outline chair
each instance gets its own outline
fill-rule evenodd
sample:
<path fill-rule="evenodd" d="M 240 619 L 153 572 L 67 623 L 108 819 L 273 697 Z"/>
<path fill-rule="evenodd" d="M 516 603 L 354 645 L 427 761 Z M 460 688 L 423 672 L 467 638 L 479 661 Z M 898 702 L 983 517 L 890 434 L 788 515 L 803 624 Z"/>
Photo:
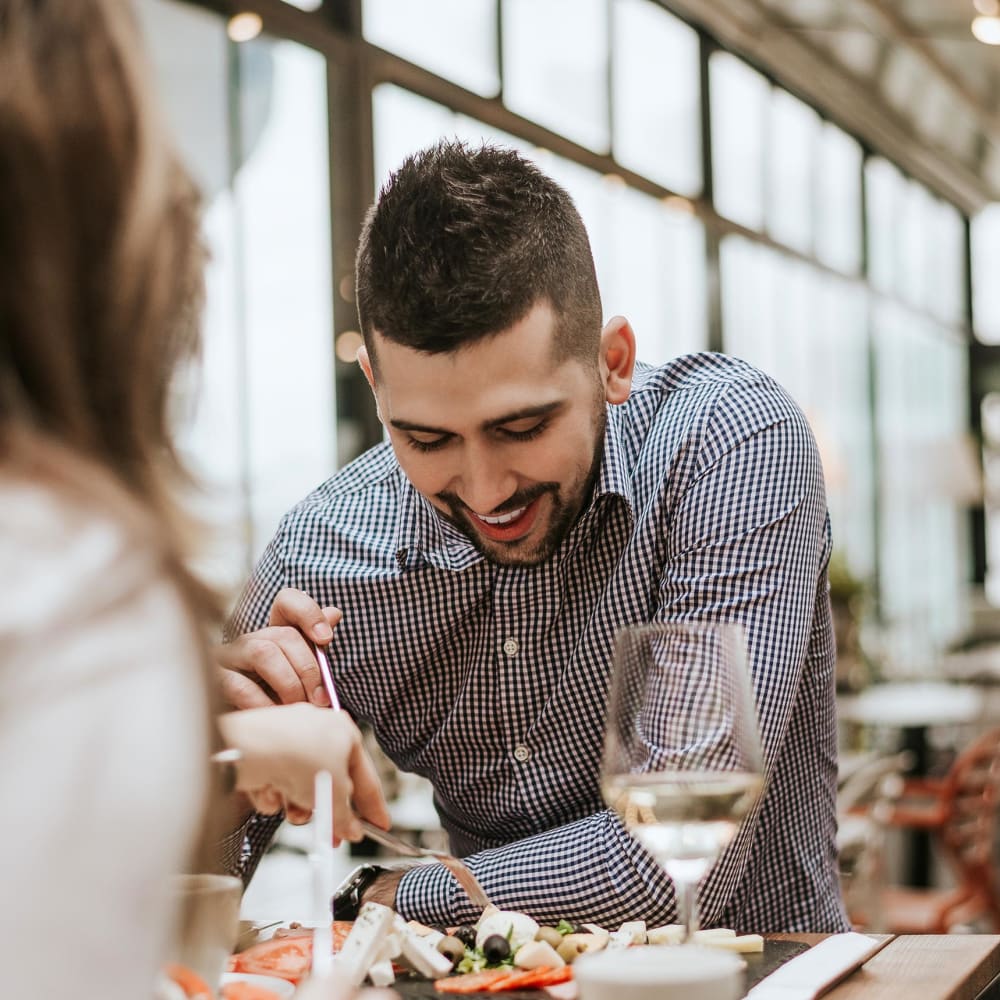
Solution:
<path fill-rule="evenodd" d="M 915 888 L 892 885 L 881 890 L 878 906 L 887 931 L 900 934 L 946 933 L 975 921 L 987 919 L 995 931 L 1000 931 L 1000 906 L 994 869 L 994 855 L 998 808 L 1000 804 L 1000 729 L 994 729 L 982 735 L 958 755 L 947 774 L 941 779 L 921 778 L 907 779 L 887 821 L 894 827 L 930 832 L 954 873 L 956 884 L 948 888 Z"/>

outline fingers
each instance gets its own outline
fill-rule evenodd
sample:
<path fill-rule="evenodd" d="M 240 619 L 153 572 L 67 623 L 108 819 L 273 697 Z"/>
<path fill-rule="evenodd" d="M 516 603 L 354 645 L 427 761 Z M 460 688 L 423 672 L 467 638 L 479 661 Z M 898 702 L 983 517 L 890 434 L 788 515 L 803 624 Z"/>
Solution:
<path fill-rule="evenodd" d="M 324 644 L 328 643 L 332 637 L 333 629 L 342 617 L 342 613 L 335 607 L 322 608 L 305 592 L 291 588 L 284 588 L 278 594 L 271 608 L 269 624 L 273 626 L 293 626 L 314 641 Z"/>
<path fill-rule="evenodd" d="M 287 627 L 270 627 L 242 636 L 217 650 L 216 659 L 219 666 L 235 674 L 242 674 L 260 689 L 267 687 L 275 696 L 264 702 L 245 684 L 232 677 L 223 679 L 224 691 L 230 704 L 240 708 L 259 707 L 277 701 L 284 704 L 306 701 L 325 707 L 330 704 L 312 648 L 296 628 Z"/>
<path fill-rule="evenodd" d="M 388 829 L 391 824 L 386 802 L 379 781 L 377 771 L 370 757 L 359 742 L 355 745 L 354 752 L 349 761 L 349 773 L 351 781 L 354 810 L 361 817 L 384 829 Z"/>
<path fill-rule="evenodd" d="M 278 790 L 270 786 L 265 787 L 248 792 L 248 796 L 255 810 L 263 815 L 273 815 L 281 811 L 284 807 L 284 799 Z"/>
<path fill-rule="evenodd" d="M 275 704 L 265 691 L 249 677 L 236 671 L 222 669 L 217 672 L 221 694 L 225 703 L 235 708 L 242 709 L 248 709 L 271 706 Z"/>
<path fill-rule="evenodd" d="M 292 803 L 285 803 L 285 817 L 287 821 L 293 825 L 303 825 L 311 819 L 312 815 L 312 810 Z"/>

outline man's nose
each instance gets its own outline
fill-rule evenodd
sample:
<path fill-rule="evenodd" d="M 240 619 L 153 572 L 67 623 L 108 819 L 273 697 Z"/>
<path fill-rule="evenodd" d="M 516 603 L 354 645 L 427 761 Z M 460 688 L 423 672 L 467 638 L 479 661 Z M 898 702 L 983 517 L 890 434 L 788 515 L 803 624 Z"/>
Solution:
<path fill-rule="evenodd" d="M 454 491 L 466 506 L 476 513 L 489 516 L 495 509 L 513 496 L 517 490 L 517 476 L 501 461 L 501 457 L 494 450 L 478 446 L 466 446 L 458 480 Z"/>

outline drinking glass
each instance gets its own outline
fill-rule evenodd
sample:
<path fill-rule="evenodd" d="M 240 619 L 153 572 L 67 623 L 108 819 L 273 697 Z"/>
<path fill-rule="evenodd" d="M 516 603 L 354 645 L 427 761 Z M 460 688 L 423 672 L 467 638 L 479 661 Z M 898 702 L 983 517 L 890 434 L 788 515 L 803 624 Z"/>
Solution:
<path fill-rule="evenodd" d="M 751 691 L 742 627 L 735 624 L 689 622 L 627 626 L 616 635 L 602 771 L 602 790 L 606 802 L 621 818 L 629 832 L 654 856 L 674 883 L 679 917 L 685 928 L 685 942 L 698 930 L 697 886 L 759 798 L 763 783 L 762 751 Z"/>
<path fill-rule="evenodd" d="M 240 906 L 243 886 L 240 879 L 226 875 L 206 874 L 177 874 L 169 880 L 168 889 L 175 912 L 175 929 L 168 956 L 170 960 L 193 970 L 213 989 L 217 989 L 238 935 Z"/>

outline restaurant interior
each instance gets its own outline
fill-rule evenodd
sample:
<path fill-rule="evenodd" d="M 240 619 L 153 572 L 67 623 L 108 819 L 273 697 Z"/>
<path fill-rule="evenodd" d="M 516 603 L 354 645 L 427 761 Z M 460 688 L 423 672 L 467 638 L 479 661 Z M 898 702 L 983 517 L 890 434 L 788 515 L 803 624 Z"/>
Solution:
<path fill-rule="evenodd" d="M 653 363 L 703 349 L 740 356 L 778 378 L 806 412 L 821 450 L 835 541 L 829 577 L 837 631 L 841 743 L 840 846 L 845 893 L 856 927 L 897 933 L 1000 932 L 996 823 L 1000 730 L 1000 50 L 1000 2 L 989 0 L 142 0 L 138 5 L 171 125 L 205 196 L 210 259 L 204 357 L 183 406 L 183 451 L 208 489 L 197 499 L 215 534 L 201 570 L 234 594 L 288 506 L 383 436 L 356 354 L 360 341 L 353 298 L 353 256 L 361 218 L 386 176 L 407 154 L 444 136 L 512 145 L 536 161 L 572 193 L 591 235 L 605 315 L 625 314 L 637 333 L 640 360 Z M 248 919 L 284 918 L 308 898 L 309 828 L 285 825 L 243 900 Z M 434 847 L 441 836 L 425 784 L 382 761 L 395 827 Z M 337 853 L 344 873 L 375 846 L 365 843 Z M 288 424 L 312 429 L 308 435 L 285 435 Z"/>

